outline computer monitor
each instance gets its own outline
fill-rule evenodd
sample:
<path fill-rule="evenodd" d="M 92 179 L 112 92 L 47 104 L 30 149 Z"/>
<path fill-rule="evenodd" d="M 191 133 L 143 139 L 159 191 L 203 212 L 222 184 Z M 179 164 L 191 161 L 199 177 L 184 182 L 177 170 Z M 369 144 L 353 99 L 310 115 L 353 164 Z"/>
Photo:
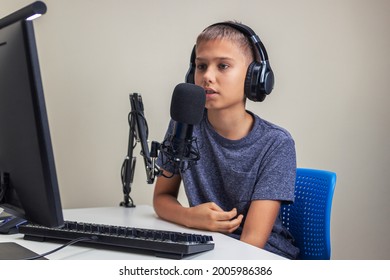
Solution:
<path fill-rule="evenodd" d="M 0 206 L 9 214 L 22 217 L 30 222 L 50 227 L 60 227 L 63 223 L 63 216 L 54 158 L 46 109 L 33 25 L 32 21 L 26 20 L 27 16 L 26 12 L 42 14 L 46 12 L 46 7 L 44 3 L 38 1 L 0 20 L 0 170 L 1 174 L 0 201 Z"/>

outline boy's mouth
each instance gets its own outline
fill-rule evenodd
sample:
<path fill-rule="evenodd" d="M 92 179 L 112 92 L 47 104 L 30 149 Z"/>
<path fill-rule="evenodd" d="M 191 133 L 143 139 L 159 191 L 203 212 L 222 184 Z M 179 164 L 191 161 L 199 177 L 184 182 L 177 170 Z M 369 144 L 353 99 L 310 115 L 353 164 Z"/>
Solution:
<path fill-rule="evenodd" d="M 205 93 L 208 94 L 215 94 L 216 93 L 213 89 L 209 88 L 205 88 Z"/>

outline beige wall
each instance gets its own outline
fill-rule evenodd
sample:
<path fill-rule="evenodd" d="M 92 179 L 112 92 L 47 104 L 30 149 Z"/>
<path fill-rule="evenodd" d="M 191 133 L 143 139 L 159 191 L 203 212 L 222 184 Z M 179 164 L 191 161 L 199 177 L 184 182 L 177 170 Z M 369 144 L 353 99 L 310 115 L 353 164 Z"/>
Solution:
<path fill-rule="evenodd" d="M 332 225 L 333 259 L 390 259 L 389 222 L 390 175 L 389 84 L 390 60 L 388 53 L 390 49 L 390 2 L 386 0 L 307 0 L 285 1 L 201 0 L 193 1 L 171 0 L 167 1 L 95 0 L 45 0 L 49 12 L 35 22 L 35 28 L 61 194 L 64 208 L 104 206 L 116 206 L 122 199 L 120 168 L 127 150 L 128 132 L 127 115 L 130 109 L 128 94 L 134 92 L 142 93 L 150 131 L 150 140 L 162 141 L 169 116 L 170 98 L 175 85 L 183 81 L 188 65 L 190 52 L 197 34 L 207 25 L 221 20 L 234 19 L 249 25 L 259 34 L 267 48 L 276 77 L 275 91 L 264 103 L 250 103 L 248 108 L 264 118 L 287 128 L 296 139 L 298 166 L 334 170 L 338 175 L 333 207 Z M 147 185 L 140 155 L 132 195 L 137 204 L 151 204 L 153 185 Z M 27 0 L 1 0 L 0 17 L 18 9 L 31 2 Z"/>

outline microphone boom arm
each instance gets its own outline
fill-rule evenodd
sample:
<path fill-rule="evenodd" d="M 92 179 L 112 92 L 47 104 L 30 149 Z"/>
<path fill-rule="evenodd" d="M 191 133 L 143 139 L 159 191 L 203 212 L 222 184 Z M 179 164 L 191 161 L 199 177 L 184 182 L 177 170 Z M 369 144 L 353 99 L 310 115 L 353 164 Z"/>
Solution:
<path fill-rule="evenodd" d="M 155 164 L 160 146 L 158 142 L 152 141 L 152 149 L 150 153 L 147 140 L 148 138 L 148 128 L 146 119 L 144 115 L 144 110 L 141 95 L 136 93 L 134 93 L 129 95 L 131 107 L 131 111 L 129 114 L 129 131 L 128 152 L 126 157 L 122 166 L 121 174 L 123 187 L 124 201 L 120 203 L 120 206 L 129 207 L 135 207 L 134 203 L 130 196 L 131 189 L 133 182 L 134 174 L 136 163 L 136 158 L 133 154 L 135 146 L 139 142 L 141 145 L 141 154 L 144 160 L 144 163 L 148 185 L 154 182 L 155 177 L 161 175 L 161 169 Z"/>

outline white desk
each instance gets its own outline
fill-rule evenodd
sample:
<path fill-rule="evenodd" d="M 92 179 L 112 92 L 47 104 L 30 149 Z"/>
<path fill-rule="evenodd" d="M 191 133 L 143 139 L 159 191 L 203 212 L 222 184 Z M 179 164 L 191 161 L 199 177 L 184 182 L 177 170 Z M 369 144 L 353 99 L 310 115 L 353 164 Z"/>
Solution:
<path fill-rule="evenodd" d="M 190 229 L 159 219 L 151 206 L 142 205 L 138 205 L 134 208 L 113 207 L 103 208 L 93 208 L 67 209 L 63 211 L 65 219 L 74 221 L 98 223 L 112 225 L 127 226 L 184 232 L 193 232 L 212 235 L 214 240 L 215 246 L 214 250 L 196 254 L 185 259 L 190 260 L 194 259 L 201 260 L 261 260 L 259 259 L 274 260 L 283 259 L 282 257 L 231 238 L 223 234 L 211 232 Z M 134 259 L 139 260 L 154 259 L 158 258 L 151 255 L 125 252 L 106 249 L 98 249 L 84 246 L 72 245 L 48 256 L 49 259 L 98 260 L 125 260 Z M 0 242 L 14 242 L 37 253 L 41 254 L 59 247 L 59 243 L 28 241 L 23 239 L 23 235 L 19 234 L 13 235 L 0 235 Z"/>

